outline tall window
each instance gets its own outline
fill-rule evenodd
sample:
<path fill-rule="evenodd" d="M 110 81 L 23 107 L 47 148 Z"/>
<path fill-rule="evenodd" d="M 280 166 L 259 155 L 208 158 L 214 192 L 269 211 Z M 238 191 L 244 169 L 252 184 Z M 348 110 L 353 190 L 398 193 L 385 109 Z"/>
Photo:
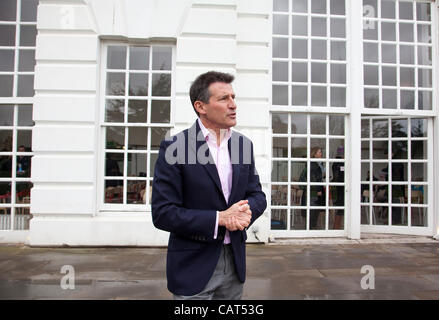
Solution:
<path fill-rule="evenodd" d="M 116 209 L 122 205 L 142 205 L 149 204 L 155 163 L 157 159 L 160 142 L 165 136 L 171 127 L 172 51 L 172 47 L 164 46 L 107 45 L 104 75 L 104 85 L 105 95 L 103 103 L 102 127 L 104 149 L 103 180 L 103 188 L 104 192 L 102 198 L 104 209 Z"/>
<path fill-rule="evenodd" d="M 372 0 L 363 0 L 364 12 L 364 30 L 363 34 L 364 40 L 364 104 L 366 108 L 424 110 L 432 110 L 432 98 L 433 94 L 432 77 L 433 72 L 432 65 L 432 36 L 431 3 L 418 1 Z"/>
<path fill-rule="evenodd" d="M 0 137 L 0 230 L 21 230 L 29 228 L 29 221 L 31 217 L 29 208 L 31 183 L 32 131 L 32 106 L 34 91 L 35 46 L 37 33 L 36 24 L 37 0 L 1 0 L 0 5 Z"/>
<path fill-rule="evenodd" d="M 345 0 L 274 0 L 273 27 L 273 105 L 286 106 L 342 107 L 346 107 L 346 83 L 347 79 L 346 60 L 346 17 Z"/>

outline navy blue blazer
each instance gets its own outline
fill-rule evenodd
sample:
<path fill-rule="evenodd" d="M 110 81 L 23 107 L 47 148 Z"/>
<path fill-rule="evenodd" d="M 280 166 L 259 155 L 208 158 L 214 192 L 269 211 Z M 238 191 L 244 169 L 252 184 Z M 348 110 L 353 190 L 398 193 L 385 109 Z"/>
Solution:
<path fill-rule="evenodd" d="M 152 195 L 152 216 L 154 225 L 160 229 L 170 232 L 168 247 L 166 271 L 169 291 L 178 295 L 195 295 L 205 287 L 212 275 L 219 259 L 226 229 L 222 227 L 218 227 L 218 238 L 214 239 L 216 212 L 225 210 L 240 200 L 248 200 L 252 212 L 251 225 L 266 209 L 266 198 L 263 192 L 255 166 L 252 143 L 248 138 L 233 130 L 228 143 L 233 172 L 232 186 L 228 203 L 224 198 L 218 173 L 197 120 L 192 127 L 183 131 L 176 135 L 161 142 L 159 154 L 155 167 Z M 245 242 L 247 238 L 246 232 L 238 230 L 230 233 L 232 247 L 237 274 L 241 282 L 245 281 L 246 266 Z"/>

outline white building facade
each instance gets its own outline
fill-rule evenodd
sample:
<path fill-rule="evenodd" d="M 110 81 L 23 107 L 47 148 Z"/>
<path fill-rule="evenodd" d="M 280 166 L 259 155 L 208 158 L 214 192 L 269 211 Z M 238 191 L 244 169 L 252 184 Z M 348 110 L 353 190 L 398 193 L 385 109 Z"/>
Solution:
<path fill-rule="evenodd" d="M 439 1 L 379 0 L 178 0 L 1 0 L 0 8 L 0 242 L 21 242 L 36 246 L 99 246 L 103 245 L 144 246 L 167 245 L 168 234 L 155 228 L 152 223 L 150 204 L 154 167 L 160 141 L 192 125 L 196 118 L 189 99 L 189 87 L 197 75 L 210 70 L 233 73 L 237 105 L 238 130 L 253 140 L 255 148 L 255 161 L 268 202 L 267 210 L 247 232 L 249 242 L 268 242 L 270 238 L 319 237 L 345 237 L 358 240 L 365 232 L 439 236 L 439 113 L 438 109 Z"/>

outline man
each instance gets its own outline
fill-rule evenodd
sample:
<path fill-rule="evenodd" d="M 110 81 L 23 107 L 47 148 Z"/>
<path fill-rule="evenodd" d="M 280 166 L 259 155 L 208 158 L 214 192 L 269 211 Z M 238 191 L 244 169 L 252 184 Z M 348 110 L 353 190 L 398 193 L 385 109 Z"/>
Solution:
<path fill-rule="evenodd" d="M 170 232 L 167 259 L 167 270 L 168 288 L 174 295 L 174 299 L 241 299 L 245 277 L 245 252 L 246 230 L 266 209 L 266 199 L 261 187 L 255 168 L 252 143 L 248 138 L 230 129 L 236 125 L 236 111 L 235 96 L 231 83 L 235 79 L 232 75 L 211 71 L 201 75 L 195 80 L 190 89 L 190 96 L 193 107 L 198 117 L 192 127 L 181 132 L 175 136 L 161 142 L 159 156 L 155 166 L 154 185 L 152 196 L 152 213 L 154 225 L 158 228 Z"/>

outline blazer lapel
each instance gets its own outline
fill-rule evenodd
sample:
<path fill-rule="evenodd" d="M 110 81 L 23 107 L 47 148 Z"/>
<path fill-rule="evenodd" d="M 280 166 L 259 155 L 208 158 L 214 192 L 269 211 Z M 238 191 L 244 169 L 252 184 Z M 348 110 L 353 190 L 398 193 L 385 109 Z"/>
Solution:
<path fill-rule="evenodd" d="M 195 155 L 197 160 L 196 163 L 203 166 L 205 170 L 206 170 L 218 189 L 221 195 L 223 195 L 221 184 L 217 169 L 214 161 L 211 155 L 208 147 L 198 123 L 198 120 L 196 120 L 196 151 Z M 199 162 L 200 158 L 203 160 L 207 159 L 207 163 L 203 161 Z M 206 155 L 206 157 L 203 156 Z"/>

